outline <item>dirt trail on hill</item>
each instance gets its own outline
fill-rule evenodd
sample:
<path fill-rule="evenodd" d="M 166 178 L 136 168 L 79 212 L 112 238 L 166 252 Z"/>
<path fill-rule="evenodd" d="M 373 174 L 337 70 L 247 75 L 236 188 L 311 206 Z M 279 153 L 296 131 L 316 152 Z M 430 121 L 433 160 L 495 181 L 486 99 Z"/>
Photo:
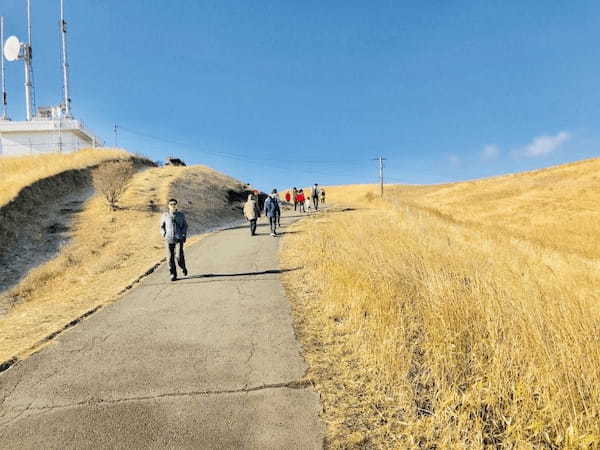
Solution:
<path fill-rule="evenodd" d="M 267 224 L 261 223 L 257 237 L 250 237 L 247 227 L 239 227 L 214 234 L 187 249 L 189 276 L 173 283 L 164 264 L 127 295 L 56 338 L 52 345 L 0 374 L 0 448 L 132 448 L 315 449 L 323 447 L 323 426 L 319 419 L 319 396 L 303 378 L 307 366 L 300 354 L 301 349 L 294 335 L 290 307 L 278 275 L 297 268 L 278 266 L 278 238 L 269 237 Z M 293 219 L 283 217 L 284 226 Z"/>

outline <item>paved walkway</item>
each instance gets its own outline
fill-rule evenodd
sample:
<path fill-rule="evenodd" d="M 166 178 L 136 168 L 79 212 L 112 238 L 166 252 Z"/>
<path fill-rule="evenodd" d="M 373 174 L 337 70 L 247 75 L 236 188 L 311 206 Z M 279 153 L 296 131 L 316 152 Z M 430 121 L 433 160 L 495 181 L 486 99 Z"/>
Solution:
<path fill-rule="evenodd" d="M 300 382 L 306 367 L 293 331 L 290 307 L 280 282 L 277 250 L 279 239 L 268 236 L 268 226 L 261 225 L 258 236 L 251 238 L 246 228 L 229 230 L 214 234 L 186 250 L 190 275 L 172 284 L 168 279 L 168 268 L 164 265 L 118 302 L 101 310 L 75 327 L 56 338 L 48 347 L 0 375 L 0 448 L 83 448 L 310 449 L 322 447 L 323 427 L 318 416 L 320 408 L 318 394 Z"/>

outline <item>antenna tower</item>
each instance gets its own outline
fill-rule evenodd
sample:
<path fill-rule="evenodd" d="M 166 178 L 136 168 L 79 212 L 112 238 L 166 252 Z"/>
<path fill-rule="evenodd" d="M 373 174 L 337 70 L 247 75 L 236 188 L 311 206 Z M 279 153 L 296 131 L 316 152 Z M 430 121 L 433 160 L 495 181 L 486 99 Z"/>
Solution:
<path fill-rule="evenodd" d="M 5 81 L 4 54 L 3 53 L 0 57 L 1 84 L 2 92 L 2 115 L 0 116 L 0 120 L 8 120 L 7 101 L 7 95 Z M 0 15 L 0 41 L 2 52 L 4 48 L 4 17 Z"/>
<path fill-rule="evenodd" d="M 71 116 L 71 101 L 69 87 L 69 67 L 67 49 L 67 41 L 66 37 L 67 31 L 67 23 L 64 18 L 64 0 L 60 0 L 60 19 L 61 41 L 62 52 L 61 53 L 62 60 L 63 78 L 64 105 L 65 109 L 65 116 L 69 119 Z"/>
<path fill-rule="evenodd" d="M 31 5 L 30 0 L 27 0 L 27 9 L 28 31 L 28 42 L 23 47 L 24 52 L 23 57 L 25 64 L 25 89 L 26 111 L 27 121 L 31 121 L 33 116 L 33 82 L 32 53 L 32 36 L 31 13 Z"/>

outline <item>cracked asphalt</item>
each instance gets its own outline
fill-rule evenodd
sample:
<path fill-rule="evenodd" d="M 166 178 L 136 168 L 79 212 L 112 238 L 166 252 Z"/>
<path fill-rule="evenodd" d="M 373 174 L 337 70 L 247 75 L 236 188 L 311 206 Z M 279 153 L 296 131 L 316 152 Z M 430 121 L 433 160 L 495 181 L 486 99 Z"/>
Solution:
<path fill-rule="evenodd" d="M 294 334 L 290 307 L 279 278 L 281 271 L 295 269 L 279 267 L 277 254 L 279 238 L 268 236 L 268 225 L 261 224 L 256 237 L 251 237 L 246 227 L 218 232 L 186 249 L 189 276 L 174 283 L 169 281 L 168 268 L 164 264 L 116 303 L 106 307 L 57 337 L 42 350 L 0 374 L 0 448 L 184 448 L 207 449 L 322 449 L 324 428 L 318 415 L 321 409 L 318 395 L 303 377 L 307 367 Z M 291 219 L 283 218 L 284 232 Z"/>

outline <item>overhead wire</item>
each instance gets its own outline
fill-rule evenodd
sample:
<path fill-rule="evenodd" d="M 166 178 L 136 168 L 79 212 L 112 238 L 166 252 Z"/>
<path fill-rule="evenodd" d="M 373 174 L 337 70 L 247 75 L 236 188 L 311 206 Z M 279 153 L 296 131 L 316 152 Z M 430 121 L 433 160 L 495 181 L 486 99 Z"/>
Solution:
<path fill-rule="evenodd" d="M 189 148 L 192 147 L 205 154 L 239 160 L 241 161 L 260 162 L 267 162 L 272 161 L 272 158 L 261 158 L 227 152 L 223 152 L 199 148 L 198 144 L 184 142 L 158 137 L 154 135 L 130 129 L 130 128 L 119 125 L 119 129 L 131 134 L 165 143 Z M 284 159 L 277 157 L 277 161 L 282 162 L 286 162 L 292 164 L 313 164 L 334 165 L 338 165 L 342 164 L 347 165 L 355 165 L 357 166 L 365 164 L 363 160 L 346 160 L 342 161 L 336 160 L 304 160 L 300 158 L 292 160 Z"/>

